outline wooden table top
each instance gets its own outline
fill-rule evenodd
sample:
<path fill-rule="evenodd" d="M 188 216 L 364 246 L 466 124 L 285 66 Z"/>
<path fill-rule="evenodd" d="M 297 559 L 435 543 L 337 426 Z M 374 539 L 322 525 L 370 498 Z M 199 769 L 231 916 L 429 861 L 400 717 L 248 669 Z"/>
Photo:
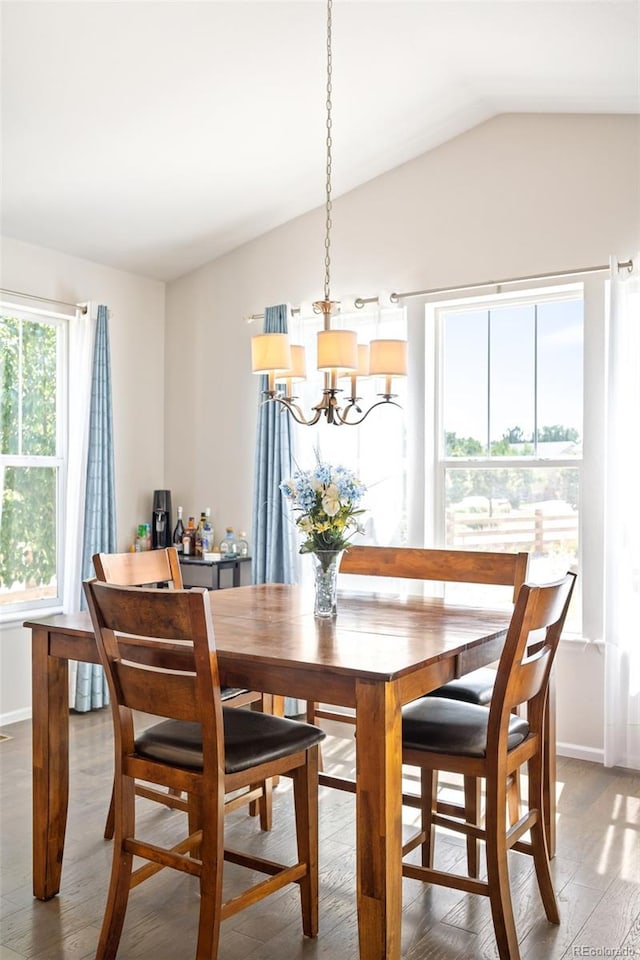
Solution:
<path fill-rule="evenodd" d="M 229 665 L 240 664 L 249 658 L 256 663 L 276 667 L 298 665 L 308 671 L 330 671 L 334 674 L 376 680 L 395 680 L 420 667 L 487 643 L 488 638 L 502 639 L 510 618 L 509 610 L 493 610 L 448 604 L 437 598 L 342 592 L 338 595 L 338 618 L 318 621 L 313 615 L 313 593 L 298 586 L 278 584 L 264 584 L 210 592 L 218 655 Z M 62 615 L 25 623 L 26 627 L 43 627 L 88 638 L 93 636 L 88 612 L 71 615 Z"/>

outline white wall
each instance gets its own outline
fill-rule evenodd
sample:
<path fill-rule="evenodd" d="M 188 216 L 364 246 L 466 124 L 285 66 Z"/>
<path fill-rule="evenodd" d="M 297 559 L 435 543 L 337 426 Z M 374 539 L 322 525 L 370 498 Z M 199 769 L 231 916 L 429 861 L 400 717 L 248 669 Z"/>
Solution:
<path fill-rule="evenodd" d="M 115 448 L 115 476 L 117 499 L 118 545 L 123 550 L 127 548 L 135 523 L 150 520 L 153 489 L 164 487 L 164 406 L 165 402 L 164 347 L 164 284 L 7 238 L 2 238 L 2 284 L 5 288 L 70 302 L 94 301 L 109 306 Z M 5 724 L 29 715 L 31 703 L 29 633 L 17 625 L 7 625 L 0 632 L 0 717 Z"/>
<path fill-rule="evenodd" d="M 609 254 L 629 256 L 640 244 L 640 122 L 636 116 L 505 115 L 488 122 L 333 202 L 332 293 L 371 296 L 382 290 L 408 291 L 608 263 Z M 249 370 L 249 339 L 256 330 L 242 319 L 274 303 L 309 301 L 321 295 L 323 278 L 323 210 L 315 210 L 170 284 L 167 291 L 167 399 L 166 480 L 192 513 L 210 504 L 217 530 L 227 524 L 249 529 L 251 516 L 252 460 L 258 388 Z M 559 662 L 559 739 L 597 758 L 602 747 L 602 660 L 596 647 L 579 645 L 562 652 Z M 599 696 L 584 697 L 585 686 Z"/>

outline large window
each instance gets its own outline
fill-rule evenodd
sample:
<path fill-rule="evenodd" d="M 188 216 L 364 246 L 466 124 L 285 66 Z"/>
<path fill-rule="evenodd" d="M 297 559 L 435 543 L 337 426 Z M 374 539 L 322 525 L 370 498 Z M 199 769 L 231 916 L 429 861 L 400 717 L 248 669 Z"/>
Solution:
<path fill-rule="evenodd" d="M 446 546 L 474 550 L 525 550 L 531 553 L 531 577 L 538 581 L 554 579 L 578 562 L 583 419 L 583 303 L 580 288 L 441 306 L 436 312 L 440 367 L 437 463 L 439 539 Z"/>
<path fill-rule="evenodd" d="M 59 602 L 61 585 L 60 568 L 62 521 L 62 483 L 66 435 L 63 403 L 64 391 L 65 321 L 29 311 L 12 309 L 0 313 L 0 383 L 2 387 L 0 413 L 0 616 L 40 606 L 50 606 Z"/>

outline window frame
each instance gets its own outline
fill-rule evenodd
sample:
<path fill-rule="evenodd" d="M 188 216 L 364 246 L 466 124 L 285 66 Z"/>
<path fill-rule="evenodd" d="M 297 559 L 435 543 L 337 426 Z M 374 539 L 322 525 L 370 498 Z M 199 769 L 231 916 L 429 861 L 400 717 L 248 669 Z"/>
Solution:
<path fill-rule="evenodd" d="M 577 562 L 580 573 L 581 628 L 572 639 L 599 640 L 601 636 L 602 598 L 597 582 L 602 544 L 601 504 L 599 500 L 601 464 L 598 456 L 603 439 L 594 414 L 602 410 L 603 394 L 604 354 L 602 349 L 605 311 L 604 279 L 596 276 L 576 282 L 549 282 L 535 287 L 525 282 L 514 284 L 508 291 L 486 294 L 470 291 L 468 295 L 436 300 L 422 299 L 414 305 L 413 319 L 414 329 L 418 322 L 418 311 L 422 312 L 424 379 L 422 406 L 424 413 L 424 434 L 416 448 L 422 459 L 422 470 L 424 496 L 421 505 L 424 543 L 443 548 L 445 542 L 445 475 L 448 467 L 472 468 L 503 467 L 536 468 L 569 467 L 578 471 L 580 482 Z M 466 311 L 494 306 L 564 300 L 583 299 L 583 396 L 582 453 L 580 457 L 546 459 L 539 457 L 497 458 L 453 458 L 444 456 L 442 314 L 453 309 Z M 586 537 L 585 510 L 593 511 L 589 516 L 591 529 Z M 415 500 L 410 508 L 419 506 Z"/>
<path fill-rule="evenodd" d="M 72 318 L 68 315 L 25 305 L 20 305 L 6 301 L 0 301 L 0 311 L 2 315 L 28 322 L 43 323 L 54 327 L 58 330 L 56 358 L 56 453 L 51 455 L 0 454 L 0 467 L 32 467 L 53 468 L 56 472 L 55 514 L 56 518 L 56 596 L 0 604 L 0 624 L 18 621 L 29 615 L 40 616 L 61 612 L 63 606 L 64 584 L 64 558 L 65 544 L 67 469 L 69 440 L 68 429 L 69 323 Z"/>

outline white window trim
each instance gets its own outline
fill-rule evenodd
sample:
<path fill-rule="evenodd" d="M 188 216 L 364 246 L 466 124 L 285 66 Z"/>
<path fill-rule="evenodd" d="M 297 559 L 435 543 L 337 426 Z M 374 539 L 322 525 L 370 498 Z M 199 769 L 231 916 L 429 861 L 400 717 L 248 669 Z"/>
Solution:
<path fill-rule="evenodd" d="M 562 462 L 581 470 L 580 531 L 580 575 L 582 583 L 582 634 L 563 637 L 563 641 L 600 644 L 602 640 L 603 606 L 602 585 L 603 581 L 604 425 L 604 388 L 605 276 L 595 275 L 582 278 L 579 284 L 546 283 L 543 288 L 529 289 L 524 283 L 505 293 L 503 302 L 537 300 L 543 295 L 549 299 L 575 296 L 576 289 L 581 289 L 584 305 L 583 444 L 582 460 Z M 409 421 L 422 426 L 411 432 L 409 455 L 410 473 L 413 479 L 409 493 L 409 513 L 412 518 L 409 542 L 440 546 L 443 541 L 443 524 L 439 522 L 443 498 L 442 481 L 436 446 L 439 436 L 438 418 L 441 407 L 440 391 L 442 382 L 436 316 L 439 309 L 459 305 L 461 310 L 487 302 L 495 302 L 500 294 L 497 290 L 493 295 L 459 297 L 452 300 L 413 299 L 408 305 L 408 326 L 411 345 L 409 378 Z M 541 461 L 551 467 L 552 461 Z M 462 466 L 467 462 L 455 460 Z"/>

